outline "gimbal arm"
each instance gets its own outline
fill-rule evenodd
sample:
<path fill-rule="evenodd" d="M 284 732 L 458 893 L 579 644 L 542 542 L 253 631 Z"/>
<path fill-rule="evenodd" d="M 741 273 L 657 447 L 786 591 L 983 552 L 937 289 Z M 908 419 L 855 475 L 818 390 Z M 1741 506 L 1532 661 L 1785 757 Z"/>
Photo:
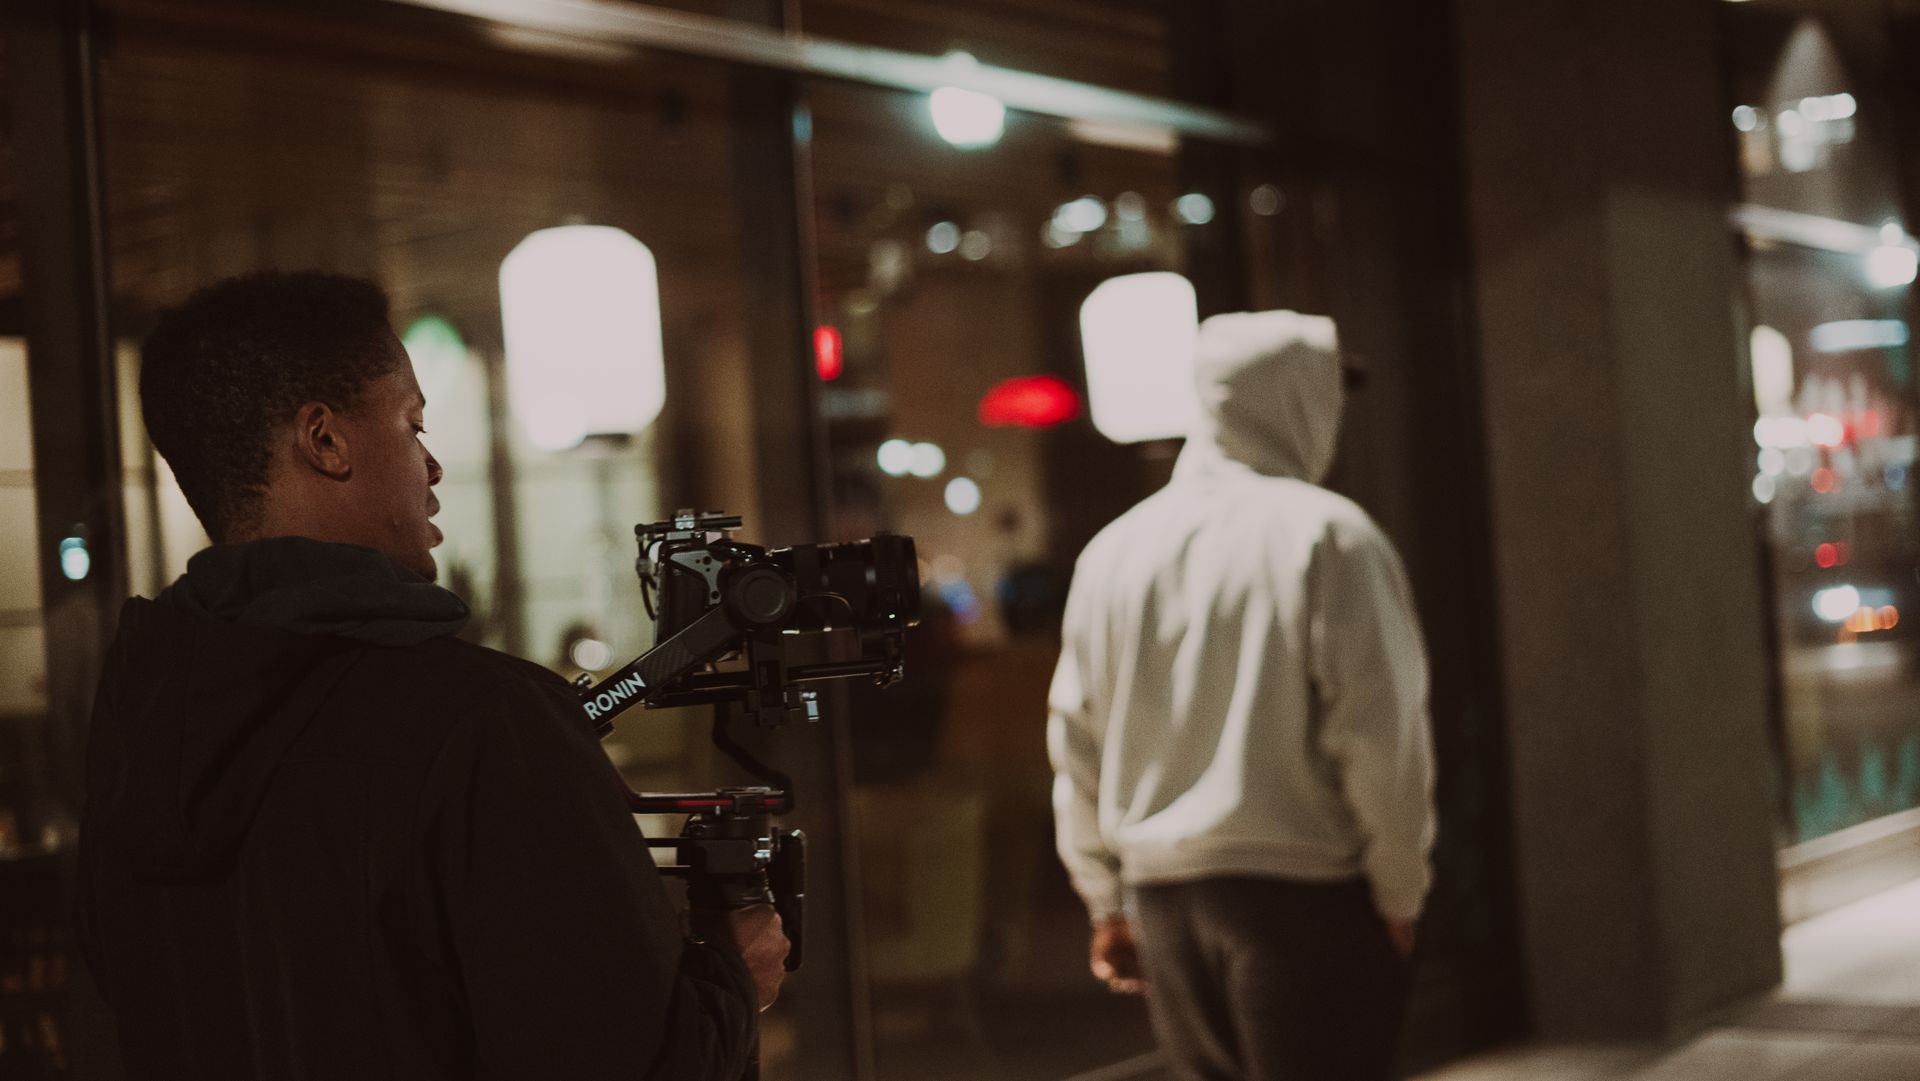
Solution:
<path fill-rule="evenodd" d="M 739 647 L 743 635 L 731 624 L 723 608 L 712 608 L 677 633 L 596 684 L 589 685 L 582 693 L 582 705 L 601 737 L 611 732 L 613 717 L 634 706 L 647 703 L 680 680 Z"/>

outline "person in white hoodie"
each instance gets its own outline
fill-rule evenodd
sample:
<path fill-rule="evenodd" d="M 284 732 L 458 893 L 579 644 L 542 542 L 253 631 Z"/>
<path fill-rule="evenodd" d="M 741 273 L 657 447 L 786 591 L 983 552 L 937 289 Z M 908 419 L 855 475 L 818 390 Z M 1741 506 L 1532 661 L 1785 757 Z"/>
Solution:
<path fill-rule="evenodd" d="M 1195 376 L 1203 409 L 1168 485 L 1106 527 L 1079 557 L 1067 605 L 1048 723 L 1058 851 L 1093 920 L 1091 971 L 1116 991 L 1145 991 L 1158 1043 L 1179 1079 L 1370 1079 L 1390 1077 L 1434 829 L 1426 660 L 1407 579 L 1392 545 L 1358 505 L 1317 485 L 1332 462 L 1343 399 L 1343 371 L 1331 320 L 1281 311 L 1213 316 L 1201 326 Z"/>

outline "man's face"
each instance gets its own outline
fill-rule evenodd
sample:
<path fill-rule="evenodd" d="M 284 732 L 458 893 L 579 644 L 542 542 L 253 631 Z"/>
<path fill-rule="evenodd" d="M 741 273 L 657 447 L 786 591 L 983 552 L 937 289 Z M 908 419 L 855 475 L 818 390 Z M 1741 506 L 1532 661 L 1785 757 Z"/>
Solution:
<path fill-rule="evenodd" d="M 367 538 L 364 543 L 428 579 L 436 578 L 437 567 L 430 550 L 443 541 L 442 531 L 429 520 L 441 508 L 431 488 L 441 480 L 442 468 L 423 444 L 425 400 L 407 354 L 397 338 L 388 337 L 397 361 L 396 369 L 366 385 L 354 410 L 341 416 L 351 440 L 356 533 Z"/>

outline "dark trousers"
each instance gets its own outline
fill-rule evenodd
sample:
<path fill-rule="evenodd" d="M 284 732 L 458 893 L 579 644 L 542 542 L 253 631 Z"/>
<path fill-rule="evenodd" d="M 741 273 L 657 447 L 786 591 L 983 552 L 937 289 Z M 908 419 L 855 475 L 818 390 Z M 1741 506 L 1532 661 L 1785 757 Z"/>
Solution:
<path fill-rule="evenodd" d="M 1148 1002 L 1156 1037 L 1174 1076 L 1182 1081 L 1385 1081 L 1391 1077 L 1408 985 L 1408 965 L 1394 949 L 1362 881 L 1321 884 L 1266 878 L 1220 878 L 1137 888 L 1136 939 L 1149 985 Z"/>

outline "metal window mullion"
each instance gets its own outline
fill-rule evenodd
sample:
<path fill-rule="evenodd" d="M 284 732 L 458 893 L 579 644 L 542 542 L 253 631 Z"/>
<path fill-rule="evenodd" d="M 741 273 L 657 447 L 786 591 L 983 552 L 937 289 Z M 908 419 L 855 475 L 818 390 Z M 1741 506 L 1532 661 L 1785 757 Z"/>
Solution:
<path fill-rule="evenodd" d="M 8 103 L 12 120 L 22 275 L 22 318 L 27 342 L 37 510 L 36 533 L 47 659 L 50 745 L 66 799 L 79 800 L 80 750 L 98 669 L 129 585 L 114 367 L 107 318 L 107 273 L 96 81 L 91 28 L 92 4 L 78 0 L 13 0 L 8 6 Z M 88 572 L 76 582 L 61 572 L 60 540 L 82 529 L 92 560 Z"/>

